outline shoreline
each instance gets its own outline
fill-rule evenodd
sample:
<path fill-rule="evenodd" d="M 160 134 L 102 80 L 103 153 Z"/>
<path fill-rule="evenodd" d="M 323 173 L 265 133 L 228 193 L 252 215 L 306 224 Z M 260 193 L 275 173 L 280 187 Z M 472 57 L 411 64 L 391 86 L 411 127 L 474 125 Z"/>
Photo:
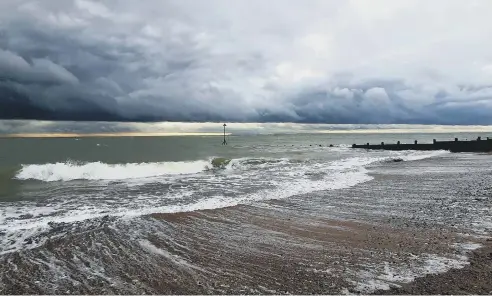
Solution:
<path fill-rule="evenodd" d="M 0 272 L 6 276 L 0 284 L 0 294 L 342 294 L 442 294 L 448 292 L 459 295 L 462 291 L 484 294 L 490 285 L 491 254 L 489 197 L 491 193 L 489 163 L 485 161 L 476 162 L 475 171 L 454 169 L 458 167 L 469 168 L 469 160 L 449 155 L 447 160 L 433 160 L 391 163 L 367 168 L 374 179 L 350 188 L 312 192 L 306 194 L 216 209 L 179 213 L 156 213 L 125 220 L 114 218 L 88 220 L 74 224 L 57 224 L 39 238 L 48 240 L 37 248 L 0 256 Z M 429 170 L 438 163 L 439 171 Z M 484 247 L 472 251 L 480 243 Z"/>
<path fill-rule="evenodd" d="M 149 216 L 155 219 L 192 228 L 195 223 L 207 221 L 216 225 L 223 224 L 227 227 L 238 226 L 229 218 L 244 214 L 242 221 L 249 221 L 249 228 L 261 227 L 269 232 L 280 233 L 305 245 L 305 249 L 296 251 L 287 246 L 281 246 L 281 252 L 274 251 L 271 246 L 263 245 L 262 256 L 250 261 L 247 256 L 242 256 L 243 263 L 273 272 L 272 279 L 285 277 L 284 272 L 294 272 L 298 283 L 305 286 L 301 291 L 285 283 L 287 290 L 272 289 L 273 282 L 263 281 L 252 284 L 268 287 L 262 294 L 296 293 L 337 294 L 343 293 L 354 294 L 382 294 L 386 295 L 397 294 L 447 294 L 444 288 L 430 289 L 428 284 L 439 287 L 450 273 L 465 274 L 470 268 L 469 262 L 482 262 L 473 266 L 475 272 L 482 272 L 480 267 L 489 264 L 492 272 L 492 253 L 486 261 L 479 261 L 492 251 L 492 239 L 463 236 L 452 229 L 420 229 L 371 223 L 358 220 L 348 220 L 315 218 L 316 223 L 302 221 L 299 217 L 283 218 L 276 215 L 256 215 L 261 210 L 254 206 L 240 205 L 226 208 L 185 213 L 162 214 L 156 213 Z M 413 270 L 421 263 L 416 263 L 415 258 L 431 254 L 431 260 L 443 260 L 440 264 L 445 264 L 448 257 L 453 262 L 454 252 L 458 259 L 466 255 L 466 261 L 461 261 L 462 268 L 453 268 L 453 263 L 436 273 L 424 274 L 413 273 L 414 278 L 408 283 L 393 281 L 391 277 L 399 278 L 398 271 L 402 267 L 402 275 L 409 273 L 404 270 L 414 264 Z M 272 262 L 272 257 L 277 257 L 277 264 L 299 265 L 292 257 L 297 257 L 308 270 L 315 271 L 309 276 L 297 269 L 291 270 L 285 266 L 274 271 L 268 262 Z M 354 281 L 347 273 L 353 275 L 356 269 L 363 273 L 372 272 L 368 283 Z M 323 285 L 318 283 L 322 289 L 311 286 L 311 282 L 323 280 L 317 277 L 320 273 L 324 274 L 324 281 L 337 284 L 328 290 Z M 472 293 L 481 293 L 488 287 L 492 287 L 492 275 L 481 287 L 465 291 Z M 456 249 L 455 244 L 478 244 L 483 245 L 479 249 L 467 251 L 463 249 Z M 285 200 L 271 200 L 269 204 L 280 206 L 290 204 Z M 258 280 L 263 277 L 250 270 L 240 272 L 252 275 Z M 377 285 L 387 285 L 387 289 L 370 289 L 371 283 Z M 322 252 L 325 262 L 316 262 Z M 153 241 L 156 246 L 160 248 L 163 242 Z M 228 268 L 229 265 L 217 265 L 216 268 Z M 230 290 L 226 293 L 235 294 L 236 290 Z M 470 281 L 465 276 L 459 280 Z M 458 292 L 450 289 L 453 295 Z M 385 270 L 389 265 L 391 272 Z M 476 254 L 481 254 L 476 260 Z M 430 279 L 422 283 L 423 279 Z M 398 274 L 391 275 L 392 271 Z M 245 243 L 244 248 L 249 249 Z"/>
<path fill-rule="evenodd" d="M 377 295 L 407 295 L 411 294 L 416 295 L 455 294 L 473 294 L 477 295 L 492 294 L 492 239 L 488 238 L 481 248 L 472 251 L 468 256 L 469 264 L 460 269 L 454 268 L 443 273 L 435 274 L 430 274 L 420 277 L 415 278 L 412 282 L 406 284 L 402 284 L 401 287 L 393 287 L 388 290 L 377 290 L 370 294 Z"/>
<path fill-rule="evenodd" d="M 452 257 L 455 250 L 451 245 L 458 241 L 469 243 L 470 239 L 456 234 L 450 229 L 415 229 L 411 227 L 398 227 L 349 219 L 332 219 L 328 217 L 308 216 L 292 211 L 283 212 L 293 204 L 286 200 L 273 200 L 267 204 L 278 207 L 272 210 L 256 206 L 241 205 L 219 209 L 170 214 L 154 213 L 131 222 L 134 230 L 138 221 L 142 222 L 146 229 L 138 239 L 127 237 L 123 225 L 106 227 L 104 222 L 94 229 L 70 236 L 51 239 L 46 245 L 37 249 L 9 254 L 0 259 L 0 265 L 17 267 L 5 271 L 5 290 L 0 292 L 10 294 L 16 291 L 26 294 L 62 294 L 68 290 L 76 294 L 188 294 L 337 294 L 346 292 L 352 294 L 409 294 L 404 290 L 371 290 L 373 286 L 406 285 L 392 281 L 391 274 L 415 269 L 426 262 L 420 262 L 422 254 L 433 254 L 434 261 Z M 86 262 L 97 262 L 87 259 L 92 258 L 113 263 L 104 267 L 106 277 L 112 281 L 97 281 L 87 287 L 80 286 L 76 287 L 70 282 L 57 281 L 59 289 L 47 291 L 41 287 L 18 285 L 29 281 L 26 271 L 34 269 L 40 274 L 52 272 L 49 267 L 45 272 L 36 259 L 31 263 L 31 258 L 48 258 L 46 254 L 55 254 L 57 260 L 71 261 L 74 255 Z M 107 251 L 107 245 L 118 252 L 117 258 Z M 125 281 L 119 278 L 121 270 L 125 270 Z M 485 243 L 480 239 L 472 239 L 476 243 Z M 134 287 L 133 281 L 138 281 L 140 286 Z M 120 283 L 114 287 L 112 280 Z"/>
<path fill-rule="evenodd" d="M 250 223 L 249 227 L 262 227 L 268 230 L 301 240 L 306 244 L 305 255 L 294 255 L 304 262 L 307 254 L 312 258 L 318 257 L 321 250 L 331 245 L 332 251 L 322 251 L 329 260 L 322 266 L 312 265 L 317 260 L 309 259 L 307 265 L 308 269 L 314 270 L 316 275 L 324 273 L 324 281 L 335 283 L 334 289 L 326 290 L 326 286 L 318 283 L 324 289 L 320 290 L 306 283 L 323 280 L 313 275 L 309 276 L 295 269 L 296 281 L 304 285 L 304 289 L 298 290 L 292 286 L 285 290 L 272 290 L 272 282 L 265 281 L 257 284 L 266 287 L 262 294 L 296 293 L 303 294 L 338 294 L 342 293 L 380 295 L 431 294 L 492 294 L 492 238 L 479 238 L 459 234 L 450 229 L 429 230 L 370 223 L 366 221 L 315 218 L 318 223 L 308 225 L 293 218 L 281 219 L 276 215 L 255 215 L 259 209 L 254 206 L 239 205 L 225 208 L 192 212 L 163 214 L 155 213 L 148 216 L 167 223 L 191 226 L 198 221 L 206 221 L 234 226 L 236 224 L 228 219 L 240 213 L 246 214 Z M 478 249 L 468 251 L 463 249 L 457 250 L 457 257 L 467 256 L 466 262 L 460 262 L 462 268 L 445 267 L 446 271 L 426 274 L 414 274 L 414 278 L 408 283 L 384 279 L 391 275 L 381 266 L 385 264 L 393 270 L 412 263 L 411 256 L 421 256 L 427 253 L 433 254 L 434 258 L 452 258 L 453 244 L 481 244 Z M 375 267 L 371 277 L 382 280 L 375 285 L 388 285 L 388 289 L 376 289 L 366 288 L 366 283 L 353 281 L 343 274 L 358 269 L 369 271 L 368 267 Z M 282 248 L 282 253 L 277 253 L 269 247 L 262 250 L 268 257 L 258 258 L 253 261 L 243 258 L 245 264 L 267 269 L 273 271 L 267 262 L 271 261 L 270 256 L 281 257 L 277 264 L 285 264 L 284 259 L 293 255 L 292 250 Z M 289 272 L 290 268 L 284 267 L 274 272 L 272 278 L 282 277 L 283 272 Z M 287 200 L 271 200 L 268 204 L 279 205 L 290 204 Z M 347 266 L 337 263 L 333 265 L 335 260 L 350 262 Z M 310 243 L 320 244 L 321 248 L 314 247 Z M 163 246 L 157 241 L 153 241 L 157 247 Z M 289 265 L 297 265 L 290 258 Z M 230 290 L 226 293 L 234 294 L 235 290 Z M 371 256 L 378 259 L 372 260 Z"/>

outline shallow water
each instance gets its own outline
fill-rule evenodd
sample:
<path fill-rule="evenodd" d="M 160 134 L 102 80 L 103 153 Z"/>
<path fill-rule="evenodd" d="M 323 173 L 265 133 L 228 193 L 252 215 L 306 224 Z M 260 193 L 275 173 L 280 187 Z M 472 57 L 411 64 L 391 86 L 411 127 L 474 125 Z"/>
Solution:
<path fill-rule="evenodd" d="M 469 185 L 450 187 L 446 194 L 442 194 L 447 178 L 475 176 L 468 184 L 479 181 L 476 176 L 490 173 L 490 166 L 482 164 L 488 158 L 482 155 L 453 154 L 443 151 L 418 152 L 412 151 L 367 151 L 348 148 L 351 143 L 413 141 L 430 142 L 434 139 L 475 138 L 480 135 L 415 134 L 351 135 L 284 135 L 229 137 L 229 146 L 222 146 L 218 137 L 35 139 L 1 139 L 2 155 L 10 155 L 0 160 L 1 175 L 0 206 L 0 252 L 6 260 L 20 269 L 36 264 L 47 265 L 38 275 L 60 277 L 57 281 L 33 291 L 60 291 L 57 287 L 87 283 L 87 276 L 110 281 L 120 281 L 120 286 L 98 291 L 139 293 L 139 289 L 126 283 L 119 271 L 105 264 L 136 264 L 140 259 L 151 270 L 163 260 L 168 264 L 181 266 L 195 275 L 210 272 L 210 267 L 220 268 L 220 264 L 201 262 L 209 250 L 200 255 L 195 246 L 176 253 L 176 248 L 204 238 L 212 239 L 226 236 L 229 249 L 224 245 L 222 249 L 237 253 L 238 241 L 263 233 L 263 246 L 282 246 L 289 253 L 300 245 L 304 249 L 322 250 L 327 246 L 297 238 L 297 245 L 248 222 L 254 218 L 288 216 L 311 226 L 319 218 L 347 219 L 398 227 L 404 224 L 431 230 L 435 228 L 453 225 L 460 231 L 477 235 L 490 232 L 490 204 L 469 201 L 467 195 L 480 200 L 480 189 L 463 193 L 459 191 Z M 182 226 L 157 222 L 146 215 L 156 213 L 179 213 L 210 209 L 223 209 L 238 205 L 248 205 L 261 209 L 249 218 L 241 218 L 240 211 L 213 226 L 204 227 L 199 221 L 184 232 L 173 233 Z M 362 285 L 375 280 L 360 266 L 352 266 L 352 274 L 344 280 Z M 464 261 L 443 257 L 442 270 Z M 232 160 L 222 167 L 211 165 L 217 156 Z M 222 228 L 224 220 L 235 222 L 240 229 Z M 148 283 L 141 291 L 161 291 Z M 100 263 L 99 256 L 112 262 Z M 395 158 L 403 159 L 403 163 L 391 162 Z M 282 206 L 276 206 L 276 200 L 283 200 Z M 411 274 L 419 274 L 416 266 Z M 95 250 L 110 253 L 99 255 Z M 155 256 L 143 259 L 150 252 Z M 204 291 L 198 285 L 194 291 Z M 20 255 L 21 250 L 32 250 Z M 382 262 L 371 262 L 375 267 Z M 88 292 L 81 288 L 73 291 Z M 13 276 L 21 282 L 23 277 Z M 182 279 L 183 285 L 191 282 Z M 239 272 L 236 266 L 231 272 Z M 372 280 L 360 281 L 368 277 Z"/>

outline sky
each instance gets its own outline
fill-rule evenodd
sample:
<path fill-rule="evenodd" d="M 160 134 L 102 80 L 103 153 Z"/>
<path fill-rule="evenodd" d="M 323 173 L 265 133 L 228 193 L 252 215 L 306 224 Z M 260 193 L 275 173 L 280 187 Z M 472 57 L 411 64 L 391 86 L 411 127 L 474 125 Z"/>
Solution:
<path fill-rule="evenodd" d="M 399 124 L 492 125 L 492 1 L 416 0 L 335 0 L 233 0 L 148 0 L 144 1 L 124 0 L 1 0 L 0 8 L 0 132 L 38 130 L 49 127 L 51 131 L 77 129 L 90 125 L 82 122 L 104 121 L 109 130 L 127 130 L 125 122 L 211 122 L 327 124 Z M 29 123 L 24 120 L 41 120 Z"/>
<path fill-rule="evenodd" d="M 71 137 L 94 136 L 169 136 L 200 135 L 223 136 L 223 127 L 221 123 L 211 122 L 105 122 L 83 121 L 52 121 L 30 120 L 0 120 L 0 138 L 7 137 Z M 328 124 L 294 123 L 282 122 L 284 123 L 228 123 L 225 132 L 230 135 L 269 135 L 319 133 L 329 134 L 334 133 L 342 133 L 346 134 L 353 133 L 430 133 L 451 134 L 464 133 L 478 135 L 482 133 L 492 134 L 492 126 L 474 125 L 431 125 L 409 124 Z"/>

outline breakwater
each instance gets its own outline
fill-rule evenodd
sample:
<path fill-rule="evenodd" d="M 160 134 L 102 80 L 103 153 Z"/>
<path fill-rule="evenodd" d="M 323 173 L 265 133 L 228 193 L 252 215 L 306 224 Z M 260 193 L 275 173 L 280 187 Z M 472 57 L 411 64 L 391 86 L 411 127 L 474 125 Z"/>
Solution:
<path fill-rule="evenodd" d="M 352 144 L 352 148 L 359 148 L 375 150 L 447 150 L 453 152 L 492 152 L 492 138 L 487 137 L 485 140 L 480 137 L 476 138 L 478 139 L 468 141 L 468 140 L 463 141 L 456 138 L 452 141 L 436 141 L 434 138 L 433 143 L 420 143 L 416 140 L 412 143 L 402 143 L 401 144 L 399 140 L 396 144 L 389 144 L 382 142 L 379 144 L 372 144 L 368 143 L 360 145 L 356 144 Z"/>

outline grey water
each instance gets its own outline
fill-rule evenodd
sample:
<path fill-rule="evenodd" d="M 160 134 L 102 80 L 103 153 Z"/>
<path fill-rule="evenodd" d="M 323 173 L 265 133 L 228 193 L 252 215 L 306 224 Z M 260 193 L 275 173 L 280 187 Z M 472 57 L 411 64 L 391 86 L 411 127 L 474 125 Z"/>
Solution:
<path fill-rule="evenodd" d="M 286 184 L 293 187 L 281 193 L 282 196 L 307 191 L 302 187 L 324 188 L 315 182 L 356 183 L 357 177 L 347 175 L 344 181 L 338 180 L 337 174 L 348 173 L 374 160 L 361 160 L 356 157 L 375 158 L 398 155 L 392 152 L 363 152 L 348 148 L 352 143 L 406 142 L 410 143 L 417 139 L 421 142 L 432 142 L 432 139 L 447 140 L 457 137 L 461 139 L 473 139 L 479 136 L 486 137 L 483 133 L 425 134 L 363 134 L 348 133 L 344 134 L 307 134 L 236 136 L 228 136 L 229 145 L 223 146 L 221 137 L 208 136 L 154 137 L 20 138 L 0 138 L 0 228 L 10 231 L 14 225 L 20 229 L 28 227 L 41 227 L 56 216 L 68 220 L 76 216 L 82 219 L 109 213 L 124 214 L 133 211 L 136 216 L 144 207 L 146 212 L 166 205 L 168 211 L 190 210 L 238 203 L 259 199 L 267 199 L 269 194 L 280 194 L 279 190 Z M 211 160 L 218 157 L 230 160 L 226 169 L 218 170 L 211 165 Z M 333 166 L 333 161 L 352 160 L 343 170 Z M 11 222 L 18 220 L 23 223 Z"/>
<path fill-rule="evenodd" d="M 393 196 L 376 185 L 362 186 L 375 178 L 373 171 L 384 172 L 398 180 L 413 180 L 416 176 L 433 181 L 432 172 L 460 174 L 488 169 L 476 163 L 482 159 L 470 154 L 454 154 L 444 151 L 369 151 L 349 148 L 352 143 L 393 143 L 397 141 L 411 143 L 415 140 L 424 143 L 434 140 L 471 139 L 490 136 L 484 133 L 424 134 L 365 134 L 348 133 L 344 134 L 311 134 L 228 136 L 228 145 L 222 145 L 222 137 L 210 136 L 152 137 L 14 138 L 0 138 L 0 256 L 10 256 L 31 250 L 42 250 L 54 238 L 63 239 L 99 226 L 102 219 L 113 219 L 115 227 L 154 213 L 179 213 L 257 204 L 271 200 L 294 199 L 304 206 L 315 209 L 336 207 L 330 215 L 343 219 L 357 215 L 375 220 L 390 213 L 405 216 L 420 197 L 419 189 L 407 187 L 400 181 L 401 199 Z M 457 218 L 451 213 L 440 218 L 447 223 L 462 220 L 466 223 L 481 223 L 480 229 L 487 229 L 488 219 L 465 220 Z M 141 236 L 136 229 L 147 229 L 140 224 L 126 229 L 136 237 Z M 469 212 L 489 213 L 481 208 L 469 209 L 466 203 Z M 54 263 L 48 269 L 56 273 L 61 267 Z M 395 166 L 394 159 L 400 159 L 409 164 Z M 29 264 L 37 264 L 37 257 L 29 257 Z M 379 202 L 374 205 L 373 194 L 380 195 Z M 369 193 L 361 197 L 354 197 L 367 189 Z M 213 159 L 221 158 L 219 165 L 214 165 Z M 432 219 L 440 216 L 432 211 Z"/>
<path fill-rule="evenodd" d="M 379 133 L 367 134 L 361 133 L 307 134 L 295 134 L 227 136 L 229 145 L 222 146 L 222 136 L 188 136 L 166 137 L 114 137 L 62 138 L 0 138 L 0 167 L 4 170 L 10 167 L 25 164 L 36 164 L 53 163 L 70 160 L 86 162 L 100 161 L 106 163 L 125 163 L 167 161 L 180 161 L 197 160 L 216 155 L 233 158 L 238 157 L 278 155 L 280 153 L 287 155 L 295 152 L 288 147 L 307 147 L 321 145 L 325 147 L 329 145 L 346 145 L 383 142 L 392 143 L 399 141 L 403 143 L 411 143 L 415 140 L 424 143 L 432 143 L 432 139 L 443 140 L 451 140 L 457 137 L 461 139 L 475 139 L 479 136 L 491 136 L 487 133 L 430 133 L 426 134 L 412 133 Z M 277 149 L 284 146 L 286 149 Z"/>

